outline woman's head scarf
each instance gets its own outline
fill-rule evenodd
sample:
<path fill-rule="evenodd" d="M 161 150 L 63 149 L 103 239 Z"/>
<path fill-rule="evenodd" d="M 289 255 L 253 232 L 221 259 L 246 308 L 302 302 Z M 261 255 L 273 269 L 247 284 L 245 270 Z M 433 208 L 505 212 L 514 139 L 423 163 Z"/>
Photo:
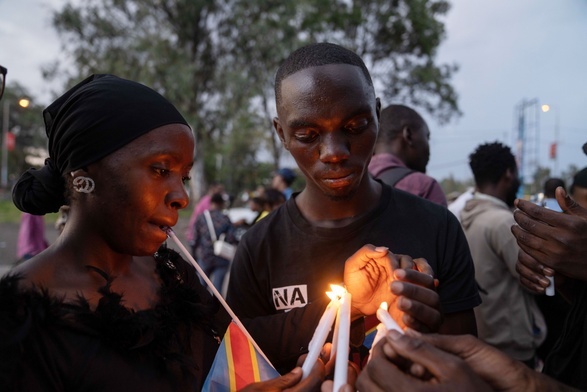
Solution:
<path fill-rule="evenodd" d="M 64 175 L 98 161 L 124 146 L 145 133 L 162 126 L 170 124 L 189 124 L 173 105 L 157 92 L 139 83 L 106 74 L 98 74 L 89 77 L 68 91 L 45 109 L 43 113 L 48 141 L 49 158 L 45 161 L 45 166 L 39 170 L 30 169 L 21 176 L 13 190 L 13 202 L 22 211 L 39 215 L 58 211 L 61 206 L 66 204 Z"/>

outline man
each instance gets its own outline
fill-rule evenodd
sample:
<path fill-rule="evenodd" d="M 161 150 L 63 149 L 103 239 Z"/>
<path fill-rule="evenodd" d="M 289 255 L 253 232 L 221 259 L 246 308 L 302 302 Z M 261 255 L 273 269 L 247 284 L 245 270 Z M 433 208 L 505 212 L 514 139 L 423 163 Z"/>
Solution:
<path fill-rule="evenodd" d="M 195 234 L 195 224 L 197 219 L 204 211 L 209 209 L 211 205 L 211 198 L 213 194 L 218 193 L 224 193 L 224 185 L 217 183 L 212 183 L 209 187 L 207 193 L 203 196 L 200 199 L 194 208 L 189 220 L 187 228 L 185 234 L 187 242 L 189 243 L 191 248 L 192 254 L 195 258 L 194 236 Z"/>
<path fill-rule="evenodd" d="M 474 279 L 473 267 L 466 241 L 458 222 L 445 208 L 404 192 L 397 191 L 371 178 L 367 169 L 378 133 L 380 104 L 375 95 L 372 81 L 363 61 L 353 52 L 334 44 L 320 43 L 300 48 L 291 54 L 278 70 L 275 85 L 278 117 L 274 119 L 275 129 L 284 146 L 292 155 L 306 180 L 304 189 L 271 214 L 253 226 L 241 239 L 234 261 L 228 293 L 228 302 L 278 369 L 286 369 L 305 351 L 328 301 L 324 292 L 330 291 L 329 284 L 345 283 L 352 296 L 355 331 L 360 329 L 364 316 L 373 315 L 381 303 L 381 288 L 387 295 L 391 283 L 392 299 L 399 293 L 402 297 L 393 306 L 406 314 L 401 321 L 412 328 L 424 330 L 432 321 L 430 293 L 417 282 L 427 283 L 431 277 L 408 269 L 396 269 L 391 280 L 381 284 L 380 279 L 386 273 L 381 262 L 387 251 L 426 259 L 432 268 L 430 272 L 439 280 L 438 291 L 445 317 L 439 331 L 476 334 L 473 309 L 480 301 Z M 357 288 L 355 277 L 367 278 Z M 357 349 L 357 356 L 365 352 Z"/>
<path fill-rule="evenodd" d="M 587 208 L 587 168 L 584 168 L 575 174 L 573 178 L 573 183 L 570 190 L 571 197 L 582 207 Z"/>
<path fill-rule="evenodd" d="M 563 180 L 559 178 L 550 178 L 545 181 L 544 186 L 544 197 L 541 201 L 541 205 L 549 209 L 560 212 L 562 211 L 556 200 L 555 195 L 555 190 L 559 187 L 565 188 L 565 184 Z"/>
<path fill-rule="evenodd" d="M 475 266 L 475 277 L 479 286 L 483 303 L 475 309 L 479 337 L 514 358 L 524 362 L 533 367 L 537 348 L 545 338 L 545 323 L 543 317 L 534 300 L 533 295 L 524 290 L 519 283 L 515 268 L 518 256 L 516 241 L 510 230 L 514 220 L 512 209 L 520 183 L 515 158 L 508 147 L 498 142 L 479 145 L 470 156 L 470 166 L 473 172 L 477 190 L 472 199 L 468 201 L 461 215 L 461 221 L 468 241 Z"/>
<path fill-rule="evenodd" d="M 293 193 L 293 189 L 291 187 L 296 178 L 296 174 L 292 169 L 286 168 L 282 168 L 277 171 L 274 175 L 272 179 L 272 187 L 282 192 L 287 200 L 290 198 Z"/>
<path fill-rule="evenodd" d="M 447 200 L 438 182 L 433 178 L 425 174 L 430 155 L 429 142 L 430 132 L 425 121 L 417 112 L 410 108 L 402 105 L 390 105 L 381 111 L 380 130 L 375 148 L 375 153 L 369 165 L 369 172 L 389 185 L 424 198 L 441 205 L 447 207 Z"/>

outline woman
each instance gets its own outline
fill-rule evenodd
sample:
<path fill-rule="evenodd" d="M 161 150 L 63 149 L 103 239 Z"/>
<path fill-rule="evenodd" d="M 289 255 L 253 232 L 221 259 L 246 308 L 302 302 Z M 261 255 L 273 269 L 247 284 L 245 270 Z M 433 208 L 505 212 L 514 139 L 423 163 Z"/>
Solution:
<path fill-rule="evenodd" d="M 197 217 L 194 227 L 194 248 L 195 258 L 197 259 L 206 275 L 209 276 L 216 289 L 221 291 L 231 261 L 214 253 L 214 242 L 224 236 L 224 240 L 231 244 L 236 245 L 235 228 L 228 216 L 223 213 L 225 202 L 222 193 L 214 193 L 211 197 L 210 204 L 210 208 L 206 210 Z"/>
<path fill-rule="evenodd" d="M 188 180 L 193 159 L 194 137 L 184 118 L 165 98 L 143 85 L 110 75 L 93 75 L 72 88 L 44 111 L 49 157 L 41 170 L 30 170 L 22 176 L 13 191 L 13 201 L 22 211 L 38 215 L 58 211 L 62 205 L 70 205 L 69 218 L 63 232 L 48 249 L 20 265 L 0 281 L 0 390 L 109 390 L 183 391 L 200 389 L 215 354 L 222 331 L 215 318 L 218 307 L 200 284 L 196 273 L 177 253 L 160 245 L 167 239 L 161 227 L 176 225 L 179 210 L 189 204 L 184 182 Z M 299 381 L 299 374 L 288 375 L 289 384 Z"/>

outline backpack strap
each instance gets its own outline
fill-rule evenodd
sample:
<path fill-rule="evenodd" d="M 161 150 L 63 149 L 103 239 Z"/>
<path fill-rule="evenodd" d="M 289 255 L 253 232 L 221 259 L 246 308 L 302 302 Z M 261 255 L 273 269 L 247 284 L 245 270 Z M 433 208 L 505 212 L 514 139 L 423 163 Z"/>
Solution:
<path fill-rule="evenodd" d="M 415 171 L 411 169 L 406 167 L 400 167 L 398 166 L 385 170 L 379 174 L 376 178 L 389 185 L 393 187 L 402 179 Z"/>

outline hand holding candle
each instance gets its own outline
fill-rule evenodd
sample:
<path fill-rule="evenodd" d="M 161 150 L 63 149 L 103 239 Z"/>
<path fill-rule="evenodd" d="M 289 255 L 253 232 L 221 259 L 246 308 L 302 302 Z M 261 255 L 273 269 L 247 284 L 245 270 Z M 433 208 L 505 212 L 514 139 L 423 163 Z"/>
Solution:
<path fill-rule="evenodd" d="M 351 294 L 349 292 L 345 291 L 342 297 L 340 310 L 339 312 L 340 322 L 337 321 L 337 326 L 338 330 L 336 334 L 337 339 L 334 343 L 336 350 L 334 381 L 334 386 L 333 391 L 338 391 L 341 387 L 347 383 L 349 347 L 350 333 Z"/>
<path fill-rule="evenodd" d="M 387 330 L 395 330 L 403 334 L 404 332 L 395 320 L 391 316 L 388 311 L 388 305 L 386 302 L 382 302 L 376 314 L 379 321 L 384 325 Z"/>
<path fill-rule="evenodd" d="M 303 363 L 302 370 L 303 374 L 302 379 L 304 379 L 309 375 L 312 368 L 317 360 L 335 319 L 340 304 L 340 290 L 344 291 L 344 288 L 339 286 L 331 285 L 333 292 L 327 292 L 327 294 L 331 299 L 331 301 L 326 308 L 317 326 L 309 345 L 309 352 Z M 336 293 L 337 289 L 339 293 Z"/>

